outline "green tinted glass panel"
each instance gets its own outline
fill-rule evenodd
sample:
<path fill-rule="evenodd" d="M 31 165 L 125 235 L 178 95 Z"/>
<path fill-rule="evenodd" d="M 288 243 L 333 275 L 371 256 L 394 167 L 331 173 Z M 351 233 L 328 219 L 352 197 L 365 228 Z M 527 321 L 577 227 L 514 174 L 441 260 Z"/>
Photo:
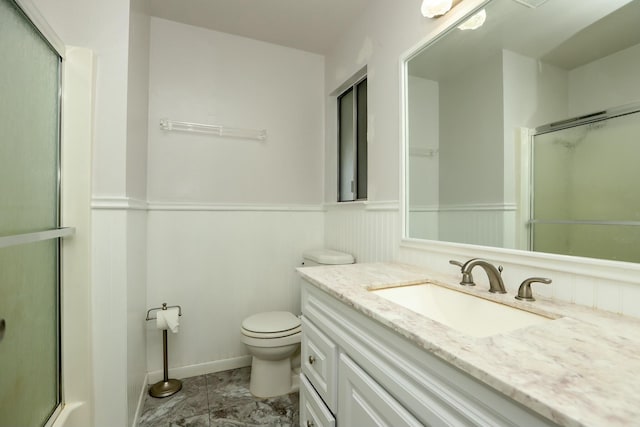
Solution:
<path fill-rule="evenodd" d="M 540 219 L 640 221 L 640 191 L 637 186 L 640 181 L 640 168 L 637 163 L 640 158 L 640 113 L 636 113 L 536 136 L 534 140 L 534 219 Z"/>
<path fill-rule="evenodd" d="M 640 181 L 640 169 L 637 165 L 640 154 L 640 113 L 631 113 L 596 122 L 535 136 L 534 141 L 533 174 L 533 219 L 539 222 L 532 224 L 532 238 L 533 250 L 537 251 L 640 263 L 640 191 L 637 186 Z"/>
<path fill-rule="evenodd" d="M 626 226 L 579 224 L 535 224 L 533 228 L 533 251 L 612 260 L 640 263 L 640 226 Z"/>
<path fill-rule="evenodd" d="M 0 165 L 0 236 L 53 228 L 57 226 L 57 199 L 59 112 L 59 71 L 60 59 L 30 23 L 12 3 L 6 0 L 0 0 L 0 56 L 2 63 L 0 70 Z"/>
<path fill-rule="evenodd" d="M 58 364 L 57 255 L 57 239 L 41 242 L 10 247 L 0 249 L 0 316 L 5 319 L 6 327 L 4 337 L 0 344 L 0 426 L 38 426 L 43 425 L 58 403 Z"/>
<path fill-rule="evenodd" d="M 59 90 L 60 58 L 12 1 L 0 0 L 0 101 L 0 215 L 0 237 L 58 228 Z M 0 319 L 4 320 L 6 329 L 0 344 L 0 426 L 40 426 L 45 424 L 60 402 L 60 387 L 58 241 L 53 240 L 10 246 L 0 248 Z"/>

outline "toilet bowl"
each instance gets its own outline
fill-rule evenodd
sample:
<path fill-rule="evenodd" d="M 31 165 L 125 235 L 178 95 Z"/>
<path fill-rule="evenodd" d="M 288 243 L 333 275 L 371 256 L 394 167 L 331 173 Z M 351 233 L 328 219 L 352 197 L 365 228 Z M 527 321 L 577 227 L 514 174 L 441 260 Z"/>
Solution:
<path fill-rule="evenodd" d="M 290 312 L 282 311 L 272 311 L 255 314 L 247 318 L 242 322 L 241 333 L 241 340 L 246 346 L 252 358 L 252 365 L 250 381 L 250 391 L 255 397 L 266 398 L 282 395 L 298 391 L 299 385 L 298 379 L 299 369 L 292 366 L 292 362 L 299 361 L 299 351 L 301 339 L 301 323 L 299 318 Z M 355 262 L 352 255 L 330 250 L 316 250 L 304 253 L 304 266 L 349 264 Z"/>
<path fill-rule="evenodd" d="M 259 313 L 249 317 L 242 322 L 241 334 L 241 340 L 247 347 L 249 352 L 252 356 L 252 365 L 250 381 L 250 392 L 257 397 L 264 398 L 282 395 L 297 391 L 298 382 L 293 376 L 291 357 L 299 347 L 301 339 L 301 332 L 300 319 L 291 313 L 282 311 Z"/>

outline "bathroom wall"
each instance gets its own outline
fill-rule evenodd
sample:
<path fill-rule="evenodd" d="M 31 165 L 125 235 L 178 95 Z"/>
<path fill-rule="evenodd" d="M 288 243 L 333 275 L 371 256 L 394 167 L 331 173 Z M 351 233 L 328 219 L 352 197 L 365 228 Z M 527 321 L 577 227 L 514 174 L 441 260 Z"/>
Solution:
<path fill-rule="evenodd" d="M 325 57 L 325 147 L 324 200 L 327 211 L 325 225 L 325 246 L 354 254 L 358 262 L 392 260 L 397 258 L 401 223 L 399 212 L 400 164 L 400 96 L 399 87 L 400 54 L 434 28 L 435 21 L 426 20 L 419 14 L 420 2 L 416 1 L 390 3 L 383 0 L 373 0 L 365 11 Z M 336 203 L 337 171 L 336 119 L 337 115 L 336 98 L 333 94 L 348 78 L 367 66 L 368 84 L 368 202 Z"/>
<path fill-rule="evenodd" d="M 148 0 L 135 0 L 130 2 L 127 98 L 127 113 L 126 192 L 128 200 L 135 200 L 137 204 L 144 205 L 146 197 L 148 123 L 149 57 L 150 31 L 150 18 L 148 10 Z M 127 312 L 127 419 L 130 426 L 136 418 L 136 414 L 141 396 L 147 390 L 141 390 L 144 384 L 146 373 L 146 326 L 143 316 L 147 309 L 146 293 L 147 283 L 147 212 L 142 209 L 128 209 L 127 214 L 126 230 Z"/>
<path fill-rule="evenodd" d="M 510 292 L 514 292 L 523 279 L 536 275 L 550 276 L 554 281 L 550 286 L 538 286 L 535 291 L 539 294 L 640 317 L 640 266 L 633 264 L 614 264 L 596 260 L 571 259 L 567 257 L 538 254 L 534 256 L 524 253 L 435 242 L 406 241 L 400 245 L 400 211 L 386 212 L 386 221 L 375 221 L 378 212 L 367 208 L 367 203 L 356 204 L 350 209 L 334 207 L 335 195 L 330 191 L 325 191 L 325 201 L 328 205 L 325 242 L 337 249 L 350 250 L 358 257 L 373 261 L 396 260 L 430 267 L 453 276 L 458 274 L 456 267 L 448 264 L 448 260 L 482 256 L 502 263 L 505 267 L 504 275 Z M 438 27 L 443 27 L 465 8 L 472 8 L 477 2 L 471 1 L 463 2 L 445 17 L 434 20 L 425 19 L 419 14 L 420 1 L 392 3 L 381 0 L 371 1 L 367 11 L 326 57 L 326 71 L 327 116 L 325 152 L 325 189 L 335 189 L 335 122 L 335 107 L 329 94 L 345 79 L 366 65 L 369 72 L 369 156 L 371 164 L 369 168 L 370 192 L 369 205 L 384 203 L 389 206 L 400 199 L 400 136 L 401 110 L 400 57 Z M 394 251 L 372 253 L 367 250 L 367 243 L 396 234 Z M 363 226 L 344 227 L 346 221 Z"/>
<path fill-rule="evenodd" d="M 300 264 L 302 251 L 323 245 L 322 177 L 323 169 L 323 56 L 156 18 L 151 19 L 148 174 L 148 250 L 147 299 L 150 308 L 166 303 L 182 305 L 181 333 L 169 336 L 169 367 L 173 375 L 186 376 L 247 365 L 250 361 L 239 332 L 242 319 L 259 311 L 278 310 L 299 311 L 299 282 L 294 269 Z M 164 117 L 175 120 L 268 130 L 266 141 L 161 131 L 158 121 Z M 161 336 L 150 321 L 147 327 L 147 364 L 151 382 L 159 379 L 162 363 Z"/>
<path fill-rule="evenodd" d="M 446 206 L 463 206 L 471 204 L 496 203 L 504 203 L 502 166 L 504 153 L 504 144 L 502 136 L 503 111 L 502 98 L 503 91 L 502 80 L 502 56 L 500 51 L 495 54 L 484 58 L 483 62 L 466 68 L 456 74 L 448 75 L 440 81 L 440 133 L 441 143 L 439 156 L 440 160 L 440 204 Z M 468 156 L 474 159 L 473 163 L 460 167 L 460 156 Z M 454 231 L 446 227 L 441 230 L 441 237 L 446 238 Z M 466 126 L 460 126 L 460 122 L 464 122 Z"/>
<path fill-rule="evenodd" d="M 61 306 L 68 308 L 62 311 L 62 367 L 65 400 L 68 404 L 60 417 L 67 416 L 64 425 L 69 427 L 90 425 L 93 418 L 92 389 L 92 370 L 91 347 L 91 300 L 90 287 L 86 285 L 91 283 L 91 212 L 90 208 L 91 192 L 91 145 L 85 142 L 91 140 L 94 111 L 94 81 L 95 59 L 91 50 L 79 48 L 69 48 L 66 52 L 64 75 L 65 85 L 61 156 L 61 180 L 65 183 L 65 190 L 61 195 L 61 210 L 62 226 L 73 226 L 76 230 L 72 239 L 62 239 L 61 251 L 63 255 L 61 268 L 62 292 Z"/>
<path fill-rule="evenodd" d="M 640 44 L 628 48 L 572 70 L 569 73 L 569 112 L 571 117 L 595 112 L 607 108 L 619 106 L 634 102 L 640 102 L 640 87 L 637 83 L 637 77 L 640 73 Z"/>
<path fill-rule="evenodd" d="M 407 100 L 409 106 L 408 129 L 408 135 L 410 146 L 408 152 L 409 171 L 410 175 L 408 193 L 410 204 L 409 218 L 410 234 L 416 237 L 438 239 L 439 176 L 439 88 L 437 82 L 414 76 L 408 76 L 408 86 L 410 95 Z"/>
<path fill-rule="evenodd" d="M 323 131 L 322 92 L 323 57 L 318 55 L 160 19 L 152 18 L 152 39 L 150 57 L 151 64 L 149 108 L 149 156 L 148 197 L 151 202 L 246 203 L 318 203 L 321 197 L 322 185 L 322 147 L 319 142 Z M 162 131 L 159 127 L 160 118 L 200 123 L 219 124 L 231 127 L 268 130 L 267 141 L 226 138 Z"/>

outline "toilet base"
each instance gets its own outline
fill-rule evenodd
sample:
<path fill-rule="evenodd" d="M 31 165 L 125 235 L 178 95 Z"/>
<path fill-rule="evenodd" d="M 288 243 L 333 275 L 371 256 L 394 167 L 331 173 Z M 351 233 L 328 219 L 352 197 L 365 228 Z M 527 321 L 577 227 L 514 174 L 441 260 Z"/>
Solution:
<path fill-rule="evenodd" d="M 259 359 L 254 356 L 252 362 L 252 366 L 250 380 L 250 390 L 251 394 L 259 398 L 267 398 L 284 395 L 299 391 L 299 374 L 291 370 L 291 359 L 288 358 L 284 360 L 276 361 L 265 360 Z"/>

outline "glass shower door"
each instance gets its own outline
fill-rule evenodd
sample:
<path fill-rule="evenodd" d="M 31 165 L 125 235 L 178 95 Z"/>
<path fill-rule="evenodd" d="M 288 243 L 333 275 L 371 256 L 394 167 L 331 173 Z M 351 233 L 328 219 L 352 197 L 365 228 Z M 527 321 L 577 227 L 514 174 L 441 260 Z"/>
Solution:
<path fill-rule="evenodd" d="M 532 249 L 536 251 L 638 263 L 640 259 L 640 193 L 638 189 L 640 174 L 638 163 L 640 156 L 640 106 L 605 119 L 534 136 L 533 151 L 533 186 Z"/>
<path fill-rule="evenodd" d="M 61 402 L 60 367 L 59 251 L 59 172 L 60 74 L 61 58 L 13 1 L 0 0 L 0 280 L 0 426 L 40 426 L 45 424 Z"/>

